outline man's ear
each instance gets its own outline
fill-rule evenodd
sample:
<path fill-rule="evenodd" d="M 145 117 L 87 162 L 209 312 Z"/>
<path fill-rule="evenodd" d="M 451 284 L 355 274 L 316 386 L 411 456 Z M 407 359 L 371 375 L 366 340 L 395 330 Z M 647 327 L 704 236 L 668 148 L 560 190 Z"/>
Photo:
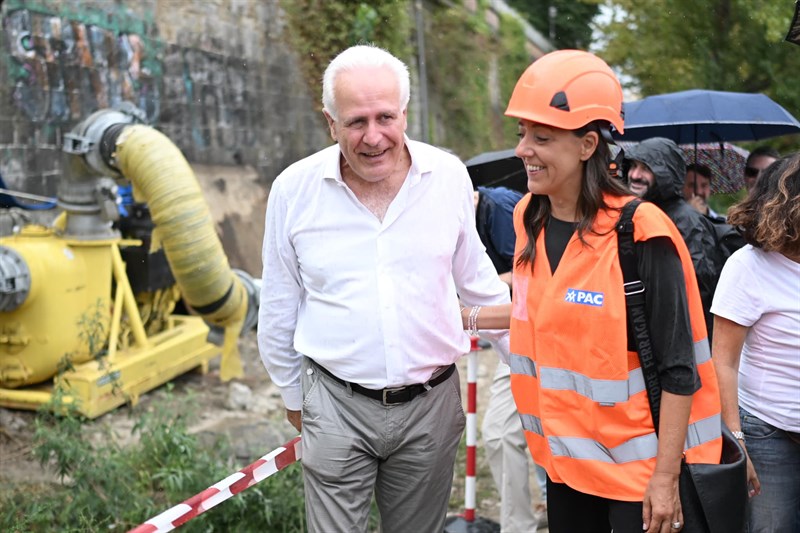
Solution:
<path fill-rule="evenodd" d="M 581 156 L 580 154 L 581 161 L 587 161 L 594 153 L 597 147 L 599 140 L 599 136 L 597 132 L 591 131 L 584 135 L 581 139 Z"/>
<path fill-rule="evenodd" d="M 327 111 L 323 110 L 323 113 L 327 121 L 329 128 L 330 134 L 333 140 L 338 142 L 336 134 L 335 125 L 335 121 Z"/>

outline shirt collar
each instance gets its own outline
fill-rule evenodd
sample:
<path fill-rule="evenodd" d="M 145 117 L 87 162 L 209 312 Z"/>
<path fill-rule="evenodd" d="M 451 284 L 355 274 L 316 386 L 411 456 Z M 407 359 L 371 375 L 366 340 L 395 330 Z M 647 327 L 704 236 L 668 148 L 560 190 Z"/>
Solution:
<path fill-rule="evenodd" d="M 413 186 L 419 182 L 423 174 L 432 172 L 432 158 L 426 158 L 419 148 L 419 144 L 412 142 L 404 133 L 404 143 L 409 152 L 411 159 L 411 165 L 409 173 L 410 179 L 409 185 Z M 342 155 L 338 143 L 328 148 L 331 152 L 329 156 L 326 160 L 323 177 L 326 179 L 331 179 L 343 183 L 341 172 L 340 161 Z"/>

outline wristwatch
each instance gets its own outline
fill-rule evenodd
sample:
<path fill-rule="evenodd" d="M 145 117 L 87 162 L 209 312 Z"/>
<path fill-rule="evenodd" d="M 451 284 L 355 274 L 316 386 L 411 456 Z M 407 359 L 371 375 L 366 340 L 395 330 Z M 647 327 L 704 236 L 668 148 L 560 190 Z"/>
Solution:
<path fill-rule="evenodd" d="M 738 440 L 743 441 L 745 440 L 745 437 L 743 431 L 731 431 L 732 435 Z"/>

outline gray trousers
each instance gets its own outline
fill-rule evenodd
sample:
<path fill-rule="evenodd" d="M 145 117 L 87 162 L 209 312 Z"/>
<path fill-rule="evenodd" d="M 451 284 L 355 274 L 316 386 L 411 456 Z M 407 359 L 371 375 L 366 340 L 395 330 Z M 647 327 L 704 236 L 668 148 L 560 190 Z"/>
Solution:
<path fill-rule="evenodd" d="M 457 371 L 447 380 L 409 402 L 385 406 L 380 402 L 354 392 L 318 370 L 309 359 L 303 361 L 302 458 L 308 531 L 312 533 L 366 532 L 368 516 L 373 490 L 380 513 L 382 533 L 443 532 L 453 476 L 454 461 L 465 423 Z"/>
<path fill-rule="evenodd" d="M 501 508 L 500 517 L 502 533 L 529 533 L 537 530 L 538 520 L 533 511 L 531 492 L 529 484 L 529 467 L 532 463 L 519 416 L 510 386 L 510 367 L 503 362 L 499 362 L 491 385 L 489 401 L 483 420 L 482 433 L 488 462 L 501 499 Z M 537 465 L 536 476 L 539 483 L 543 502 L 546 497 L 546 474 L 542 468 Z"/>

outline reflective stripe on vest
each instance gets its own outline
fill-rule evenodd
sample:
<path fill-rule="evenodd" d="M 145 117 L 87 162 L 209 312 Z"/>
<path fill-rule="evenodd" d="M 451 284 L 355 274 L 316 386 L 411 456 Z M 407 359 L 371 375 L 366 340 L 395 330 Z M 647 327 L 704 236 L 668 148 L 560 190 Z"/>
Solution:
<path fill-rule="evenodd" d="M 613 448 L 607 448 L 597 441 L 588 438 L 568 437 L 557 437 L 551 436 L 547 438 L 552 455 L 585 460 L 594 460 L 609 463 L 618 464 L 655 458 L 658 450 L 658 441 L 655 433 L 649 433 L 629 440 Z M 693 448 L 720 437 L 721 431 L 721 418 L 718 414 L 688 425 L 685 449 Z M 534 419 L 535 423 L 540 422 L 534 417 L 528 417 Z"/>
<path fill-rule="evenodd" d="M 533 415 L 527 414 L 520 414 L 520 419 L 524 430 L 534 433 L 540 436 L 544 436 L 543 430 L 541 424 L 540 418 Z"/>
<path fill-rule="evenodd" d="M 509 353 L 509 361 L 511 373 L 524 375 L 532 377 L 536 377 L 537 375 L 534 361 L 527 357 L 513 353 Z"/>
<path fill-rule="evenodd" d="M 628 401 L 630 397 L 645 390 L 644 378 L 640 368 L 636 368 L 630 371 L 627 380 L 594 379 L 579 373 L 563 369 L 551 368 L 542 368 L 539 375 L 541 387 L 545 389 L 572 391 L 602 405 L 612 405 L 618 402 Z M 529 358 L 511 353 L 510 358 L 511 373 L 537 377 L 536 364 Z M 698 366 L 710 360 L 710 351 L 707 339 L 703 339 L 694 343 L 693 347 L 695 362 Z"/>

